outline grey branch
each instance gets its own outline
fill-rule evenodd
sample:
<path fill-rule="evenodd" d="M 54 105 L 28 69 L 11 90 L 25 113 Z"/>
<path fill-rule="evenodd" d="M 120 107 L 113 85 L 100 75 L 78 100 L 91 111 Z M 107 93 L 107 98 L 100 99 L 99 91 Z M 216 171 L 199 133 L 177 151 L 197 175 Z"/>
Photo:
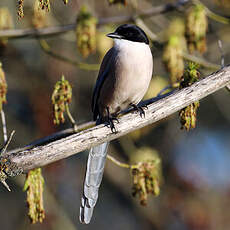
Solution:
<path fill-rule="evenodd" d="M 34 29 L 23 29 L 1 30 L 0 33 L 0 38 L 9 38 L 7 39 L 23 38 L 27 37 L 28 38 L 38 38 L 50 36 L 53 36 L 67 32 L 75 29 L 76 25 L 76 23 L 72 23 L 74 24 L 56 26 L 44 28 Z M 99 27 L 101 25 L 112 23 L 120 23 L 134 21 L 137 17 L 141 17 L 143 18 L 152 16 L 171 11 L 177 9 L 182 6 L 189 2 L 189 0 L 179 0 L 175 3 L 170 3 L 161 5 L 147 10 L 139 14 L 135 15 L 125 16 L 127 15 L 121 16 L 110 17 L 104 18 L 100 18 L 98 22 Z"/>
<path fill-rule="evenodd" d="M 112 133 L 110 129 L 103 124 L 80 132 L 58 140 L 40 146 L 34 147 L 28 150 L 25 150 L 8 154 L 8 157 L 12 164 L 15 165 L 25 172 L 28 170 L 46 165 L 59 160 L 63 159 L 101 143 L 113 140 L 130 132 L 148 125 L 167 117 L 194 102 L 203 98 L 224 87 L 230 83 L 230 65 L 225 67 L 201 80 L 186 88 L 174 92 L 156 101 L 154 98 L 147 101 L 149 103 L 145 118 L 141 118 L 137 112 L 130 112 L 120 117 L 119 122 L 116 126 L 117 132 L 116 134 Z"/>

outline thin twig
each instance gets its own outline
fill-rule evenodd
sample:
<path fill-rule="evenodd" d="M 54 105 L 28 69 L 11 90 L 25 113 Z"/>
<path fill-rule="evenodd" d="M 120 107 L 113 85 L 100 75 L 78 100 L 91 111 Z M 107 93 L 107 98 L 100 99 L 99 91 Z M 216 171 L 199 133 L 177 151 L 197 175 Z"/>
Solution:
<path fill-rule="evenodd" d="M 230 18 L 225 17 L 217 14 L 213 12 L 200 1 L 198 0 L 194 0 L 192 1 L 196 4 L 199 4 L 203 6 L 206 12 L 208 17 L 211 19 L 224 24 L 230 24 Z"/>
<path fill-rule="evenodd" d="M 0 182 L 6 187 L 9 192 L 11 192 L 11 190 L 9 186 L 6 182 L 5 180 L 1 180 Z"/>
<path fill-rule="evenodd" d="M 224 67 L 225 63 L 224 53 L 223 50 L 222 42 L 219 38 L 218 42 L 218 46 L 220 51 L 221 57 L 221 67 Z"/>
<path fill-rule="evenodd" d="M 59 54 L 58 54 L 51 50 L 51 48 L 48 43 L 44 39 L 40 39 L 39 42 L 40 46 L 44 52 L 53 57 L 60 60 L 73 65 L 78 67 L 78 68 L 91 71 L 95 71 L 99 69 L 99 64 L 89 64 L 81 62 L 74 60 L 71 59 L 63 56 Z"/>
<path fill-rule="evenodd" d="M 131 165 L 124 163 L 121 162 L 116 159 L 110 155 L 108 153 L 107 157 L 110 161 L 119 166 L 119 167 L 126 168 L 130 169 L 138 167 L 135 165 Z"/>
<path fill-rule="evenodd" d="M 68 104 L 66 104 L 66 112 L 68 117 L 70 121 L 73 126 L 74 131 L 77 132 L 78 128 L 77 129 L 77 125 L 72 115 L 71 116 L 71 112 L 70 112 Z"/>
<path fill-rule="evenodd" d="M 224 51 L 223 50 L 222 42 L 219 38 L 218 42 L 218 46 L 221 54 L 221 63 L 222 69 L 224 67 L 225 63 Z M 226 86 L 226 88 L 230 93 L 230 84 Z"/>
<path fill-rule="evenodd" d="M 0 175 L 0 182 L 6 187 L 8 191 L 11 191 L 10 188 L 6 182 L 7 176 L 5 172 L 4 173 L 4 169 L 3 171 L 1 166 Z M 9 144 L 10 143 L 15 132 L 14 130 L 13 130 L 10 135 L 9 139 L 5 141 L 5 143 L 3 149 L 2 148 L 0 156 L 3 157 L 5 156 L 6 150 Z M 3 163 L 4 165 L 4 162 Z"/>
<path fill-rule="evenodd" d="M 183 54 L 182 55 L 185 60 L 191 61 L 196 63 L 199 64 L 199 65 L 209 69 L 216 70 L 220 69 L 221 67 L 220 65 L 209 62 L 204 59 L 203 58 L 188 54 L 188 53 L 183 52 Z"/>
<path fill-rule="evenodd" d="M 3 130 L 3 135 L 4 143 L 8 142 L 7 141 L 7 132 L 6 123 L 5 114 L 2 108 L 1 113 L 2 124 Z"/>
<path fill-rule="evenodd" d="M 135 19 L 135 24 L 143 29 L 151 40 L 153 41 L 157 41 L 158 40 L 158 36 L 149 29 L 142 19 L 138 18 Z"/>
<path fill-rule="evenodd" d="M 15 132 L 15 131 L 14 129 L 11 133 L 9 138 L 6 142 L 1 152 L 1 156 L 4 156 L 7 148 L 10 143 Z"/>

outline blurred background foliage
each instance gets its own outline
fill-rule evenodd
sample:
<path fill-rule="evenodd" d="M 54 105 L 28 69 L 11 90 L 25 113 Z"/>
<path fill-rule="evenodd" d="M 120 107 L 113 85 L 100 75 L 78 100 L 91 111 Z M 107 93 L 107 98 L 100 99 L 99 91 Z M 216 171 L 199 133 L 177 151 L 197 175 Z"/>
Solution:
<path fill-rule="evenodd" d="M 78 220 L 81 192 L 87 155 L 87 151 L 49 165 L 42 169 L 45 182 L 44 193 L 45 218 L 42 224 L 31 224 L 27 216 L 26 193 L 22 191 L 25 180 L 24 175 L 8 180 L 10 187 L 13 192 L 9 193 L 4 187 L 0 185 L 0 203 L 1 229 L 27 229 L 31 230 L 44 229 L 110 229 L 206 230 L 229 229 L 230 221 L 230 181 L 229 177 L 230 151 L 230 119 L 229 92 L 223 89 L 200 101 L 195 128 L 190 131 L 182 130 L 177 113 L 154 124 L 131 133 L 112 142 L 109 153 L 122 162 L 136 164 L 147 159 L 148 163 L 136 169 L 121 168 L 109 161 L 107 162 L 98 202 L 92 222 L 87 226 L 81 225 Z M 7 92 L 6 100 L 2 97 L 3 107 L 6 117 L 8 133 L 15 129 L 16 133 L 10 145 L 12 149 L 28 144 L 34 140 L 71 126 L 69 120 L 59 126 L 52 124 L 54 120 L 51 97 L 54 86 L 63 74 L 72 87 L 72 100 L 68 107 L 78 124 L 91 120 L 91 97 L 99 65 L 106 51 L 112 46 L 112 41 L 104 35 L 119 26 L 113 22 L 95 27 L 99 19 L 116 16 L 135 15 L 163 4 L 171 3 L 177 1 L 141 0 L 44 0 L 40 1 L 28 0 L 22 1 L 0 0 L 0 30 L 11 29 L 40 28 L 57 25 L 66 25 L 78 21 L 76 30 L 67 32 L 61 35 L 45 37 L 41 40 L 28 38 L 14 39 L 0 38 L 0 70 L 2 85 L 1 94 Z M 146 31 L 151 39 L 151 47 L 154 58 L 154 69 L 153 78 L 145 98 L 154 97 L 164 88 L 170 84 L 174 86 L 180 81 L 185 80 L 182 76 L 188 60 L 198 59 L 200 78 L 218 69 L 221 62 L 221 53 L 217 43 L 219 38 L 222 42 L 222 49 L 227 65 L 230 61 L 230 28 L 229 24 L 230 0 L 202 0 L 201 4 L 197 1 L 190 1 L 184 6 L 166 13 L 136 19 L 136 23 Z M 38 219 L 44 216 L 43 204 L 40 204 L 42 211 Z M 27 190 L 30 199 L 34 199 L 31 190 Z M 145 192 L 160 196 L 146 197 Z M 42 177 L 38 172 L 31 180 Z M 36 186 L 43 184 L 42 179 Z M 2 134 L 0 142 L 4 142 Z M 140 202 L 146 204 L 141 207 Z M 26 183 L 25 190 L 29 187 Z"/>

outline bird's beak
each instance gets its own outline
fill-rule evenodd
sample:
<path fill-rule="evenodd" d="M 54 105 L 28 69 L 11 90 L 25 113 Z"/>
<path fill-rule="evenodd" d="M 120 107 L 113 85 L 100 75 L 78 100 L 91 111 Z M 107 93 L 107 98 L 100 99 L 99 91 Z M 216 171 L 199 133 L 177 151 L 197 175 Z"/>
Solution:
<path fill-rule="evenodd" d="M 122 39 L 123 37 L 119 35 L 115 32 L 111 33 L 110 33 L 105 36 L 115 39 Z"/>

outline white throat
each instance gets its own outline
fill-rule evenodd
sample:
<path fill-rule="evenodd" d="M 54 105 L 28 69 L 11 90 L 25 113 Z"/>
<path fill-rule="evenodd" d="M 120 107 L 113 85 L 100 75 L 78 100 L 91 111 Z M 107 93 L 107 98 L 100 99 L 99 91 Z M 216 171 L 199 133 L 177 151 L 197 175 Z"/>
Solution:
<path fill-rule="evenodd" d="M 128 48 L 135 49 L 133 48 L 138 49 L 146 49 L 146 47 L 149 47 L 148 44 L 147 44 L 143 42 L 137 42 L 121 39 L 114 39 L 114 47 L 120 49 L 118 50 L 123 49 L 130 49 Z"/>

